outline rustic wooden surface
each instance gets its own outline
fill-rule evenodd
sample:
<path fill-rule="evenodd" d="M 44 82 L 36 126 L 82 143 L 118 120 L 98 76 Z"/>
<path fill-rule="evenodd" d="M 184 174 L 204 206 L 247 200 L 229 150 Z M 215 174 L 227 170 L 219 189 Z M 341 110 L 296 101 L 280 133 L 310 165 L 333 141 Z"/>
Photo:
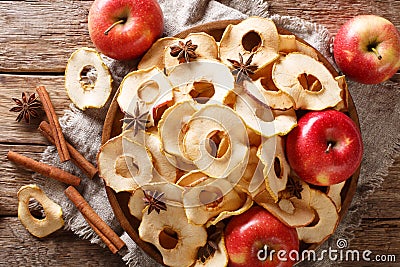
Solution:
<path fill-rule="evenodd" d="M 10 97 L 19 97 L 23 90 L 33 91 L 36 86 L 41 84 L 47 87 L 56 106 L 56 113 L 61 116 L 70 103 L 63 87 L 64 80 L 63 73 L 68 57 L 76 48 L 84 46 L 92 47 L 87 31 L 87 14 L 92 1 L 38 1 L 0 1 L 0 99 L 0 155 L 0 218 L 0 266 L 68 266 L 76 264 L 83 266 L 124 266 L 119 256 L 113 255 L 107 250 L 79 239 L 69 232 L 61 230 L 43 239 L 34 238 L 24 228 L 17 219 L 17 202 L 16 193 L 21 186 L 31 183 L 31 172 L 22 169 L 7 161 L 5 157 L 8 150 L 12 149 L 38 159 L 48 143 L 36 130 L 39 120 L 34 120 L 30 125 L 14 122 L 16 114 L 7 111 L 12 105 Z M 367 200 L 368 210 L 363 216 L 361 225 L 354 231 L 355 239 L 351 241 L 349 249 L 372 250 L 373 254 L 396 255 L 398 265 L 400 261 L 400 185 L 398 181 L 400 174 L 400 153 L 397 153 L 382 186 Z M 377 1 L 367 0 L 347 1 L 307 0 L 299 1 L 285 0 L 275 1 L 269 0 L 271 13 L 297 16 L 325 26 L 334 34 L 344 21 L 358 14 L 376 14 L 390 19 L 400 30 L 400 0 L 385 0 Z M 396 266 L 394 263 L 353 263 L 341 263 L 340 266 Z"/>

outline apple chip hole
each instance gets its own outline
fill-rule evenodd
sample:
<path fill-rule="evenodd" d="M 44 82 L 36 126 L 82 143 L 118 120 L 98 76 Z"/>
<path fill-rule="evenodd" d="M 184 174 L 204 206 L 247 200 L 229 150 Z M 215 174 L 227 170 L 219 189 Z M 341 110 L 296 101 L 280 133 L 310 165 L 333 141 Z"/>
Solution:
<path fill-rule="evenodd" d="M 253 31 L 249 31 L 249 32 L 245 34 L 242 38 L 242 45 L 245 50 L 249 52 L 253 52 L 257 50 L 261 45 L 262 44 L 262 40 L 260 36 L 257 32 Z"/>
<path fill-rule="evenodd" d="M 270 78 L 269 78 L 264 77 L 260 79 L 260 82 L 263 88 L 267 91 L 273 91 L 278 92 L 279 90 Z"/>
<path fill-rule="evenodd" d="M 165 249 L 173 249 L 177 246 L 178 242 L 178 233 L 171 228 L 170 227 L 166 227 L 160 232 L 159 237 L 159 242 L 161 246 Z"/>
<path fill-rule="evenodd" d="M 174 104 L 173 101 L 167 101 L 165 102 L 160 104 L 153 108 L 153 112 L 152 110 L 153 116 L 154 124 L 157 125 L 163 114 L 168 108 Z"/>
<path fill-rule="evenodd" d="M 38 201 L 34 198 L 30 198 L 29 201 L 28 207 L 30 212 L 33 217 L 40 220 L 45 219 L 46 216 L 45 211 L 43 207 L 39 201 Z"/>
<path fill-rule="evenodd" d="M 121 155 L 116 159 L 115 166 L 115 173 L 125 178 L 132 178 L 138 174 L 139 170 L 139 169 L 138 165 L 136 161 L 137 160 L 132 157 L 123 155 Z"/>
<path fill-rule="evenodd" d="M 207 138 L 206 147 L 207 151 L 211 156 L 215 158 L 219 158 L 223 157 L 226 153 L 229 147 L 229 139 L 228 135 L 224 132 L 223 131 L 215 130 L 208 134 Z"/>
<path fill-rule="evenodd" d="M 209 82 L 205 81 L 197 81 L 193 83 L 193 88 L 189 93 L 189 94 L 196 102 L 200 104 L 204 104 L 208 102 L 210 99 L 215 93 L 215 89 L 213 84 Z"/>
<path fill-rule="evenodd" d="M 222 202 L 223 198 L 223 194 L 221 190 L 217 187 L 213 186 L 207 186 L 206 189 L 201 190 L 199 194 L 199 199 L 201 204 L 205 205 L 207 208 L 211 209 L 215 208 Z"/>
<path fill-rule="evenodd" d="M 306 90 L 316 92 L 320 91 L 322 89 L 322 85 L 320 81 L 314 76 L 312 74 L 308 74 L 304 73 L 298 76 L 298 80 L 303 88 Z"/>
<path fill-rule="evenodd" d="M 97 72 L 96 68 L 92 65 L 87 65 L 83 67 L 80 73 L 80 84 L 84 91 L 89 91 L 93 89 L 97 80 Z"/>
<path fill-rule="evenodd" d="M 143 101 L 148 104 L 148 103 L 152 103 L 157 100 L 158 97 L 160 93 L 160 89 L 158 84 L 156 81 L 152 80 L 148 80 L 140 85 L 138 90 L 137 92 L 139 99 Z"/>
<path fill-rule="evenodd" d="M 282 174 L 283 174 L 281 161 L 280 161 L 279 157 L 275 157 L 274 162 L 274 171 L 278 179 L 282 179 Z"/>

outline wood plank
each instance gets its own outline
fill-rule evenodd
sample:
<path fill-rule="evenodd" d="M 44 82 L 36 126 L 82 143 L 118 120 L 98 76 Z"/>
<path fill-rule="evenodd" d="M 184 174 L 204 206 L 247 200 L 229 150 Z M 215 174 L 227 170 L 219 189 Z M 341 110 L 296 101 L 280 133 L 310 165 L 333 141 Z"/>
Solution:
<path fill-rule="evenodd" d="M 125 266 L 120 256 L 112 254 L 109 250 L 93 244 L 86 240 L 81 240 L 70 231 L 60 230 L 44 238 L 40 239 L 33 236 L 26 230 L 16 217 L 0 217 L 0 245 L 1 249 L 0 266 L 93 266 Z"/>
<path fill-rule="evenodd" d="M 283 0 L 270 0 L 266 2 L 270 4 L 269 12 L 272 14 L 295 16 L 323 25 L 333 34 L 335 34 L 343 23 L 354 16 L 364 14 L 376 14 L 390 20 L 400 31 L 400 16 L 394 15 L 400 11 L 400 1 L 372 0 L 335 1 L 327 0 L 305 0 L 301 1 Z"/>
<path fill-rule="evenodd" d="M 39 72 L 63 72 L 70 54 L 76 49 L 83 46 L 91 46 L 90 40 L 87 27 L 87 15 L 92 1 L 47 1 L 37 0 L 35 1 L 0 1 L 0 24 L 4 26 L 0 32 L 0 72 L 24 72 L 28 71 Z"/>
<path fill-rule="evenodd" d="M 42 119 L 46 119 L 45 113 L 41 111 L 39 119 L 33 119 L 31 123 L 27 124 L 22 121 L 19 123 L 15 121 L 17 114 L 8 110 L 15 105 L 11 98 L 13 97 L 20 98 L 23 91 L 27 91 L 31 93 L 35 92 L 35 88 L 39 85 L 44 85 L 48 90 L 57 114 L 60 118 L 64 114 L 64 110 L 68 108 L 71 102 L 68 97 L 64 88 L 64 76 L 51 76 L 19 75 L 12 75 L 0 74 L 0 114 L 2 114 L 0 121 L 1 125 L 0 130 L 0 143 L 18 143 L 41 144 L 47 144 L 47 142 L 36 129 Z"/>
<path fill-rule="evenodd" d="M 69 56 L 76 49 L 83 46 L 93 47 L 87 30 L 87 15 L 92 1 L 37 1 L 0 1 L 0 23 L 7 26 L 0 31 L 0 72 L 63 72 Z M 400 1 L 381 1 L 363 0 L 350 1 L 310 0 L 298 1 L 284 0 L 280 1 L 270 0 L 270 13 L 295 16 L 324 25 L 334 34 L 347 19 L 359 14 L 376 14 L 388 18 L 400 29 L 400 17 L 392 13 L 400 9 Z"/>

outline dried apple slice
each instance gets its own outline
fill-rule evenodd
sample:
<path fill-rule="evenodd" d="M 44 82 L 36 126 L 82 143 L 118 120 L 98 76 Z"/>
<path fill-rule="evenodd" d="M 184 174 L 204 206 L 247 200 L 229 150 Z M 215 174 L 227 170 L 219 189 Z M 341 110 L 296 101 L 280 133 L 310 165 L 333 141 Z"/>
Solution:
<path fill-rule="evenodd" d="M 38 186 L 34 184 L 29 184 L 31 185 L 22 186 L 19 190 L 17 194 L 18 198 L 18 217 L 21 222 L 28 231 L 33 235 L 40 238 L 47 236 L 64 226 L 64 221 L 62 217 L 62 210 L 60 206 L 49 198 L 46 195 Z M 32 216 L 29 209 L 29 202 L 32 197 L 39 202 L 42 206 L 45 213 L 45 218 L 41 219 L 38 219 Z"/>
<path fill-rule="evenodd" d="M 188 218 L 189 222 L 199 225 L 204 225 L 208 220 L 224 211 L 233 211 L 238 209 L 244 204 L 238 193 L 233 188 L 229 181 L 222 179 L 216 179 L 210 178 L 192 187 L 186 187 L 183 193 L 183 202 L 187 218 Z"/>
<path fill-rule="evenodd" d="M 193 114 L 186 126 L 186 133 L 183 140 L 183 146 L 185 155 L 192 160 L 199 170 L 211 177 L 218 178 L 225 178 L 236 168 L 243 168 L 247 165 L 248 151 L 248 141 L 246 128 L 242 120 L 233 110 L 228 107 L 216 104 L 209 104 L 202 107 L 200 110 Z M 220 147 L 224 148 L 221 152 Z"/>
<path fill-rule="evenodd" d="M 318 221 L 315 225 L 296 228 L 299 238 L 299 239 L 306 243 L 320 243 L 327 239 L 335 230 L 339 220 L 338 212 L 337 211 L 335 205 L 329 197 L 325 194 L 319 190 L 311 189 L 311 197 L 310 204 L 311 208 L 315 210 L 318 215 Z"/>
<path fill-rule="evenodd" d="M 339 77 L 335 77 L 335 79 L 338 83 L 338 84 L 342 89 L 342 99 L 334 108 L 342 112 L 348 112 L 349 98 L 350 92 L 349 94 L 348 86 L 346 81 L 345 76 L 337 76 Z"/>
<path fill-rule="evenodd" d="M 316 60 L 318 60 L 318 55 L 314 48 L 311 47 L 297 40 L 295 36 L 293 35 L 279 35 L 280 41 L 279 51 L 284 53 L 299 52 L 309 56 L 315 59 Z"/>
<path fill-rule="evenodd" d="M 293 98 L 288 94 L 278 89 L 273 85 L 271 85 L 273 82 L 269 75 L 268 77 L 262 77 L 251 83 L 247 81 L 244 82 L 245 89 L 248 94 L 256 100 L 261 102 L 263 104 L 270 107 L 271 109 L 286 110 L 293 108 L 294 104 Z"/>
<path fill-rule="evenodd" d="M 236 100 L 234 107 L 235 111 L 240 115 L 248 127 L 258 134 L 264 137 L 270 137 L 276 135 L 284 135 L 291 131 L 297 124 L 297 118 L 294 110 L 292 109 L 287 110 L 283 111 L 277 110 L 272 110 L 267 106 L 255 100 L 246 93 L 242 91 L 237 95 Z"/>
<path fill-rule="evenodd" d="M 183 175 L 176 183 L 178 185 L 184 187 L 193 187 L 202 182 L 210 178 L 205 174 L 200 171 L 196 170 L 193 170 Z"/>
<path fill-rule="evenodd" d="M 279 192 L 285 189 L 290 171 L 290 167 L 285 157 L 284 140 L 281 136 L 275 136 L 265 140 L 259 148 L 257 154 L 260 160 L 265 166 L 263 171 L 266 181 L 266 188 L 277 203 L 278 200 Z"/>
<path fill-rule="evenodd" d="M 134 71 L 125 76 L 120 86 L 117 98 L 117 101 L 122 111 L 131 114 L 135 114 L 135 108 L 140 102 L 141 109 L 141 113 L 149 112 L 149 119 L 150 121 L 149 126 L 154 126 L 154 121 L 152 109 L 158 105 L 172 100 L 172 88 L 170 82 L 162 71 L 156 67 L 151 68 Z"/>
<path fill-rule="evenodd" d="M 174 101 L 177 102 L 183 101 L 189 99 L 193 99 L 198 103 L 202 104 L 207 103 L 222 103 L 224 98 L 228 92 L 234 88 L 234 78 L 228 67 L 221 63 L 212 61 L 196 61 L 189 64 L 181 64 L 173 68 L 168 77 L 174 89 Z"/>
<path fill-rule="evenodd" d="M 305 183 L 302 184 L 303 189 L 301 193 L 301 200 L 295 197 L 291 197 L 287 199 L 280 199 L 279 202 L 276 202 L 269 192 L 265 190 L 259 193 L 254 199 L 255 202 L 266 209 L 270 212 L 286 225 L 290 227 L 302 227 L 310 224 L 314 220 L 315 216 L 314 212 L 310 207 L 310 199 L 311 195 L 309 186 Z"/>
<path fill-rule="evenodd" d="M 184 155 L 183 150 L 183 139 L 187 128 L 187 124 L 191 117 L 198 109 L 195 102 L 192 99 L 187 101 L 181 102 L 175 104 L 164 112 L 158 124 L 158 130 L 163 149 L 167 153 L 176 157 L 177 163 L 177 168 L 187 171 L 194 169 L 193 163 L 189 158 Z"/>
<path fill-rule="evenodd" d="M 102 177 L 106 185 L 113 189 L 115 192 L 128 191 L 130 192 L 136 189 L 139 185 L 148 183 L 152 178 L 152 168 L 153 168 L 151 156 L 144 146 L 125 138 L 121 135 L 120 135 L 109 140 L 103 145 L 101 147 L 97 157 L 99 172 L 99 176 Z"/>
<path fill-rule="evenodd" d="M 197 33 L 191 33 L 184 39 L 179 39 L 164 49 L 164 63 L 167 71 L 173 67 L 179 64 L 179 58 L 171 55 L 171 45 L 179 45 L 179 41 L 185 44 L 189 41 L 191 41 L 193 45 L 197 46 L 194 51 L 196 56 L 195 58 L 190 58 L 190 62 L 201 60 L 218 60 L 218 46 L 214 38 L 206 33 L 202 32 Z"/>
<path fill-rule="evenodd" d="M 107 66 L 105 64 L 96 50 L 89 48 L 83 47 L 72 53 L 66 66 L 65 73 L 65 88 L 70 99 L 79 109 L 84 110 L 88 108 L 100 108 L 104 106 L 111 95 L 112 87 L 112 77 Z"/>
<path fill-rule="evenodd" d="M 320 110 L 335 106 L 341 101 L 342 89 L 327 68 L 320 62 L 309 56 L 299 53 L 294 52 L 287 55 L 274 65 L 272 76 L 275 85 L 281 90 L 291 95 L 295 102 L 295 108 L 297 109 Z M 305 76 L 303 75 L 313 77 L 321 83 L 321 89 L 318 91 L 311 91 L 304 88 L 304 83 L 302 86 L 301 78 Z"/>
<path fill-rule="evenodd" d="M 138 69 L 145 69 L 153 67 L 156 67 L 160 69 L 164 69 L 165 66 L 164 61 L 164 54 L 165 48 L 166 48 L 175 43 L 179 40 L 179 38 L 169 37 L 165 37 L 157 40 L 146 53 L 142 58 L 139 63 L 138 65 Z"/>
<path fill-rule="evenodd" d="M 147 211 L 148 213 L 148 207 L 146 210 L 146 205 L 144 201 L 145 197 L 145 192 L 148 194 L 152 194 L 155 192 L 159 193 L 163 193 L 161 201 L 166 204 L 177 205 L 177 203 L 182 203 L 182 198 L 183 188 L 175 184 L 166 182 L 154 182 L 156 183 L 151 183 L 143 185 L 144 186 L 139 187 L 133 191 L 128 203 L 128 207 L 131 214 L 139 220 L 142 220 L 143 213 Z"/>
<path fill-rule="evenodd" d="M 159 213 L 153 212 L 149 214 L 145 213 L 138 229 L 139 235 L 141 239 L 154 245 L 160 251 L 165 265 L 181 267 L 182 266 L 190 266 L 196 260 L 198 248 L 204 246 L 207 241 L 207 233 L 204 226 L 190 224 L 187 219 L 185 212 L 182 206 L 174 205 L 167 205 L 167 209 Z"/>
<path fill-rule="evenodd" d="M 251 197 L 247 195 L 246 196 L 246 200 L 242 205 L 241 207 L 235 210 L 229 211 L 230 210 L 223 211 L 215 218 L 207 222 L 206 226 L 208 227 L 211 225 L 215 225 L 220 222 L 221 222 L 225 219 L 229 218 L 232 216 L 236 216 L 241 214 L 250 209 L 253 205 L 253 201 Z"/>
<path fill-rule="evenodd" d="M 340 212 L 341 208 L 342 201 L 341 196 L 341 192 L 346 182 L 347 181 L 343 181 L 343 182 L 329 186 L 327 192 L 327 196 L 332 200 L 336 207 L 337 212 Z"/>
<path fill-rule="evenodd" d="M 280 55 L 278 54 L 279 48 L 279 35 L 274 22 L 269 19 L 257 17 L 251 17 L 244 20 L 236 25 L 228 25 L 223 34 L 220 43 L 219 49 L 221 61 L 231 67 L 231 63 L 227 60 L 230 59 L 237 60 L 239 53 L 246 59 L 248 58 L 250 54 L 253 54 L 252 65 L 256 65 L 258 67 L 256 73 L 275 60 Z"/>

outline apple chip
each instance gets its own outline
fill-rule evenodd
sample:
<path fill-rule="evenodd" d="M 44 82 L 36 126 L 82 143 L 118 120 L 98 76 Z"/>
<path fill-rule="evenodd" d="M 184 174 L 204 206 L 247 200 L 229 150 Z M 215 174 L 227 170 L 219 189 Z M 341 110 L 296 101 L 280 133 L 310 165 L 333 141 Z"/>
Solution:
<path fill-rule="evenodd" d="M 334 108 L 339 111 L 343 112 L 347 112 L 348 111 L 349 103 L 349 98 L 350 92 L 349 94 L 348 86 L 346 81 L 345 76 L 337 76 L 339 77 L 335 77 L 335 79 L 338 83 L 339 87 L 342 88 L 342 99 Z"/>
<path fill-rule="evenodd" d="M 237 209 L 243 205 L 243 201 L 227 180 L 223 179 L 216 179 L 210 178 L 192 187 L 186 187 L 183 193 L 183 202 L 187 218 L 188 218 L 189 222 L 200 225 L 204 225 L 208 220 L 224 211 L 232 211 Z"/>
<path fill-rule="evenodd" d="M 295 36 L 293 35 L 279 35 L 280 41 L 280 46 L 279 51 L 287 54 L 293 52 L 299 52 L 309 56 L 315 59 L 316 60 L 318 60 L 318 55 L 314 48 L 311 47 L 297 40 Z"/>
<path fill-rule="evenodd" d="M 84 110 L 88 108 L 100 108 L 104 106 L 111 95 L 112 87 L 112 77 L 107 66 L 105 65 L 98 52 L 94 49 L 83 47 L 72 53 L 66 66 L 65 73 L 65 88 L 70 99 L 79 109 Z"/>
<path fill-rule="evenodd" d="M 175 43 L 179 40 L 178 38 L 170 37 L 166 37 L 162 38 L 159 38 L 151 47 L 142 58 L 139 63 L 137 68 L 140 70 L 142 69 L 146 69 L 154 67 L 156 67 L 160 69 L 164 69 L 165 66 L 164 61 L 164 54 L 165 48 L 170 46 Z"/>
<path fill-rule="evenodd" d="M 153 134 L 149 133 L 146 133 L 145 144 L 149 151 L 152 156 L 154 169 L 157 175 L 153 175 L 153 182 L 155 177 L 159 177 L 160 180 L 165 180 L 172 183 L 176 183 L 177 176 L 176 163 L 169 158 L 167 158 L 165 154 L 162 150 L 162 144 L 160 139 L 158 135 Z"/>
<path fill-rule="evenodd" d="M 120 135 L 109 140 L 103 145 L 102 145 L 98 154 L 98 159 L 97 159 L 99 171 L 99 176 L 103 178 L 105 184 L 111 188 L 116 192 L 127 191 L 134 191 L 139 185 L 148 183 L 152 178 L 152 159 L 150 154 L 144 146 L 125 138 L 121 135 Z"/>
<path fill-rule="evenodd" d="M 172 100 L 172 88 L 170 82 L 161 70 L 156 67 L 152 67 L 152 68 L 134 71 L 125 76 L 120 86 L 117 101 L 122 111 L 135 116 L 137 106 L 140 106 L 140 113 L 150 112 L 149 120 L 150 120 L 149 126 L 154 126 L 153 109 L 161 104 Z"/>
<path fill-rule="evenodd" d="M 235 25 L 228 25 L 223 34 L 220 43 L 219 49 L 221 60 L 228 66 L 232 66 L 228 59 L 237 60 L 239 59 L 238 55 L 241 54 L 245 60 L 252 54 L 253 56 L 251 64 L 258 67 L 256 73 L 275 60 L 280 55 L 278 54 L 279 48 L 279 35 L 274 22 L 269 19 L 257 17 L 250 17 Z"/>
<path fill-rule="evenodd" d="M 206 226 L 215 225 L 220 222 L 221 222 L 225 219 L 230 218 L 228 217 L 239 215 L 245 212 L 250 209 L 253 205 L 253 201 L 251 197 L 247 195 L 246 196 L 246 200 L 241 207 L 235 210 L 230 211 L 226 210 L 219 213 L 217 217 L 209 221 L 206 225 Z"/>
<path fill-rule="evenodd" d="M 183 146 L 185 155 L 192 160 L 197 167 L 204 173 L 211 177 L 218 178 L 225 178 L 236 168 L 244 168 L 247 162 L 248 154 L 248 141 L 246 128 L 242 120 L 233 110 L 228 107 L 216 104 L 209 104 L 202 107 L 200 110 L 193 114 L 186 126 L 186 133 L 183 140 Z"/>
<path fill-rule="evenodd" d="M 177 203 L 182 203 L 182 198 L 183 188 L 175 184 L 166 182 L 154 182 L 156 183 L 151 183 L 143 185 L 144 186 L 139 187 L 133 191 L 128 203 L 128 207 L 131 214 L 139 220 L 142 220 L 142 215 L 143 217 L 144 212 L 148 212 L 148 208 L 144 200 L 145 198 L 145 193 L 147 194 L 162 193 L 162 198 L 159 200 L 166 204 L 177 205 Z"/>
<path fill-rule="evenodd" d="M 191 33 L 184 39 L 179 39 L 169 46 L 164 50 L 164 63 L 167 71 L 175 69 L 171 67 L 173 67 L 183 62 L 191 62 L 199 60 L 218 60 L 218 45 L 213 37 L 203 32 L 199 32 L 197 33 Z M 185 51 L 190 45 L 192 50 L 193 48 L 194 55 L 185 55 Z M 173 50 L 177 49 L 177 54 L 175 55 Z"/>
<path fill-rule="evenodd" d="M 210 178 L 205 174 L 200 171 L 196 170 L 193 170 L 183 175 L 176 183 L 178 185 L 184 187 L 193 187 L 202 182 Z"/>
<path fill-rule="evenodd" d="M 306 183 L 302 182 L 302 187 L 301 198 L 299 199 L 296 197 L 292 196 L 288 198 L 283 198 L 276 202 L 275 200 L 267 190 L 262 191 L 258 195 L 254 197 L 254 201 L 259 205 L 263 207 L 276 217 L 286 225 L 290 227 L 302 227 L 310 224 L 314 220 L 315 216 L 314 211 L 310 207 L 310 197 L 311 195 L 309 186 Z"/>
<path fill-rule="evenodd" d="M 284 140 L 281 136 L 275 136 L 265 140 L 259 148 L 257 154 L 260 160 L 265 166 L 263 171 L 266 181 L 266 188 L 277 203 L 278 200 L 279 192 L 285 189 L 288 180 L 288 176 L 290 172 L 290 167 L 285 157 Z"/>
<path fill-rule="evenodd" d="M 270 137 L 276 135 L 284 135 L 291 131 L 297 124 L 297 118 L 294 110 L 292 109 L 287 110 L 283 111 L 277 110 L 272 110 L 267 106 L 254 99 L 248 94 L 243 91 L 237 95 L 236 100 L 234 107 L 235 111 L 240 115 L 248 127 L 258 134 L 264 137 Z"/>
<path fill-rule="evenodd" d="M 187 129 L 187 124 L 191 117 L 198 109 L 195 102 L 192 100 L 182 102 L 178 102 L 164 112 L 158 124 L 158 130 L 163 149 L 167 153 L 176 157 L 178 167 L 183 170 L 188 171 L 194 169 L 193 163 L 189 158 L 184 155 L 183 150 L 183 138 L 186 133 Z"/>
<path fill-rule="evenodd" d="M 306 243 L 320 243 L 327 239 L 335 230 L 338 223 L 339 216 L 334 203 L 332 201 L 328 196 L 319 190 L 311 189 L 311 199 L 310 204 L 311 208 L 315 210 L 318 215 L 318 221 L 315 225 L 296 228 L 300 240 Z"/>
<path fill-rule="evenodd" d="M 181 64 L 173 68 L 168 77 L 174 89 L 174 101 L 177 102 L 183 101 L 188 99 L 192 99 L 201 104 L 208 103 L 222 103 L 224 98 L 228 92 L 234 88 L 234 78 L 229 68 L 222 63 L 202 60 L 202 61 L 191 62 L 190 64 Z"/>
<path fill-rule="evenodd" d="M 341 196 L 341 192 L 346 182 L 347 181 L 343 181 L 343 182 L 336 184 L 335 184 L 328 186 L 327 195 L 333 202 L 335 205 L 338 213 L 339 211 L 340 213 L 342 201 Z"/>
<path fill-rule="evenodd" d="M 320 62 L 309 56 L 299 53 L 290 53 L 284 57 L 274 65 L 272 76 L 275 85 L 281 90 L 291 95 L 295 102 L 295 109 L 321 110 L 335 106 L 341 101 L 342 89 L 327 68 Z M 313 83 L 320 83 L 321 85 L 318 91 L 312 91 L 308 88 L 309 80 L 313 81 Z M 303 80 L 307 81 L 305 84 Z"/>
<path fill-rule="evenodd" d="M 252 97 L 263 105 L 268 106 L 272 109 L 285 110 L 291 109 L 294 105 L 294 101 L 292 97 L 288 94 L 283 91 L 276 88 L 270 76 L 266 77 L 262 77 L 253 82 L 245 81 L 244 84 L 246 92 Z"/>
<path fill-rule="evenodd" d="M 207 240 L 207 233 L 204 226 L 196 225 L 189 223 L 182 206 L 169 204 L 170 205 L 166 205 L 166 210 L 159 213 L 153 212 L 149 214 L 143 214 L 142 220 L 138 229 L 140 238 L 145 241 L 155 245 L 162 255 L 163 261 L 165 265 L 178 267 L 189 266 L 194 263 L 197 257 L 197 253 L 198 249 L 206 244 Z"/>
<path fill-rule="evenodd" d="M 60 206 L 47 197 L 45 193 L 35 184 L 29 184 L 31 185 L 22 186 L 19 190 L 17 194 L 18 198 L 18 217 L 21 222 L 28 231 L 33 235 L 40 238 L 47 236 L 64 226 L 64 221 L 62 217 L 62 210 Z M 42 219 L 38 219 L 32 216 L 29 209 L 29 202 L 32 197 L 39 202 L 43 208 L 46 217 Z"/>

